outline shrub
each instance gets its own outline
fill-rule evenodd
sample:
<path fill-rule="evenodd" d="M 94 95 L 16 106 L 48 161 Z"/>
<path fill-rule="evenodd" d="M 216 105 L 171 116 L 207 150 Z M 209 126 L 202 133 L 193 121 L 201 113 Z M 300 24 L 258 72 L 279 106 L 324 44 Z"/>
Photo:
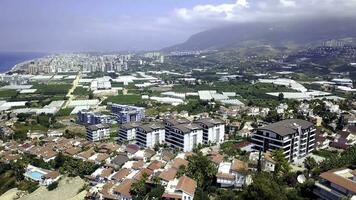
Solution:
<path fill-rule="evenodd" d="M 50 192 L 51 191 L 57 188 L 58 186 L 58 182 L 56 182 L 58 181 L 54 182 L 47 186 L 47 188 Z"/>

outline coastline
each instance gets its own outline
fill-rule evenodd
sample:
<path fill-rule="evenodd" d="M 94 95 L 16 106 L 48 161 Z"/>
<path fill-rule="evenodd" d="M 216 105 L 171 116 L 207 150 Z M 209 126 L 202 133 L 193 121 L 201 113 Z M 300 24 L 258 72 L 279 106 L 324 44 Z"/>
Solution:
<path fill-rule="evenodd" d="M 37 53 L 11 52 L 0 52 L 0 73 L 8 73 L 16 70 L 20 70 L 22 65 L 40 58 L 44 57 L 49 54 L 43 53 Z"/>

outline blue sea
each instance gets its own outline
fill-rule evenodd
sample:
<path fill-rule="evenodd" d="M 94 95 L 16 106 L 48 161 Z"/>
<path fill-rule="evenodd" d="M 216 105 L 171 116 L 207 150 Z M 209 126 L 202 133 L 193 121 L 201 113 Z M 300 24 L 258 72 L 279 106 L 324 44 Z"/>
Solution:
<path fill-rule="evenodd" d="M 0 72 L 5 72 L 9 70 L 15 65 L 22 62 L 33 59 L 42 57 L 46 55 L 47 54 L 41 53 L 37 53 L 19 52 L 0 52 Z"/>

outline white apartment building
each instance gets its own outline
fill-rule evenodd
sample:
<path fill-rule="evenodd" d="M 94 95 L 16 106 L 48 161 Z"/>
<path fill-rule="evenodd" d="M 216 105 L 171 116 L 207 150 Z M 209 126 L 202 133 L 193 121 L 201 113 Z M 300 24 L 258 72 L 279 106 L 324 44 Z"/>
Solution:
<path fill-rule="evenodd" d="M 305 157 L 315 149 L 315 131 L 314 124 L 310 122 L 304 120 L 296 119 L 289 119 L 281 121 L 256 129 L 252 134 L 252 141 L 255 145 L 254 148 L 258 150 L 262 150 L 263 152 L 276 150 L 281 149 L 283 150 L 286 158 L 291 162 L 296 161 Z"/>
<path fill-rule="evenodd" d="M 165 139 L 165 130 L 163 125 L 157 123 L 153 123 L 151 124 L 147 124 L 141 125 L 136 128 L 136 144 L 137 144 L 143 147 L 150 148 L 154 148 L 156 144 L 160 144 L 164 143 Z"/>
<path fill-rule="evenodd" d="M 110 137 L 110 129 L 109 125 L 105 124 L 96 124 L 98 125 L 94 125 L 88 126 L 86 127 L 87 135 L 87 140 L 94 142 L 95 142 L 107 139 Z"/>
<path fill-rule="evenodd" d="M 173 148 L 181 149 L 185 152 L 189 152 L 193 150 L 198 144 L 202 144 L 203 142 L 203 129 L 199 125 L 192 123 L 191 124 L 189 120 L 182 119 L 184 120 L 167 119 L 169 120 L 165 120 L 166 142 Z"/>
<path fill-rule="evenodd" d="M 194 122 L 200 125 L 203 129 L 203 141 L 205 144 L 214 143 L 219 144 L 223 142 L 224 142 L 225 127 L 225 123 L 222 121 L 217 119 L 207 118 L 203 118 L 196 121 Z"/>
<path fill-rule="evenodd" d="M 131 141 L 135 141 L 136 137 L 136 130 L 139 125 L 138 123 L 129 123 L 121 125 L 119 129 L 118 130 L 118 141 L 120 142 Z"/>

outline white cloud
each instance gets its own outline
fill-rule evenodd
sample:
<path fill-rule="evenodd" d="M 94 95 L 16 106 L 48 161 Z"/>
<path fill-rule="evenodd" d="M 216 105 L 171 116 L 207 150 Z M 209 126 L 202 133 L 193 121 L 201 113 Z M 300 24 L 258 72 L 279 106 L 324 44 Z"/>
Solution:
<path fill-rule="evenodd" d="M 176 13 L 179 18 L 181 18 L 185 20 L 204 19 L 210 18 L 211 19 L 215 18 L 216 19 L 230 20 L 234 18 L 235 16 L 235 12 L 238 10 L 249 7 L 249 3 L 245 0 L 238 0 L 234 3 L 228 3 L 216 5 L 207 4 L 194 6 L 192 9 L 182 8 L 176 10 Z"/>
<path fill-rule="evenodd" d="M 296 2 L 292 0 L 280 0 L 280 2 L 283 6 L 288 7 L 295 7 L 296 6 Z"/>
<path fill-rule="evenodd" d="M 224 3 L 216 5 L 210 4 L 197 5 L 191 8 L 180 8 L 175 10 L 176 17 L 186 22 L 196 22 L 203 23 L 204 21 L 208 23 L 215 22 L 234 22 L 257 21 L 287 20 L 290 18 L 302 18 L 320 16 L 320 17 L 339 16 L 345 16 L 356 15 L 355 8 L 356 10 L 356 0 L 262 0 L 238 0 L 233 3 Z"/>

